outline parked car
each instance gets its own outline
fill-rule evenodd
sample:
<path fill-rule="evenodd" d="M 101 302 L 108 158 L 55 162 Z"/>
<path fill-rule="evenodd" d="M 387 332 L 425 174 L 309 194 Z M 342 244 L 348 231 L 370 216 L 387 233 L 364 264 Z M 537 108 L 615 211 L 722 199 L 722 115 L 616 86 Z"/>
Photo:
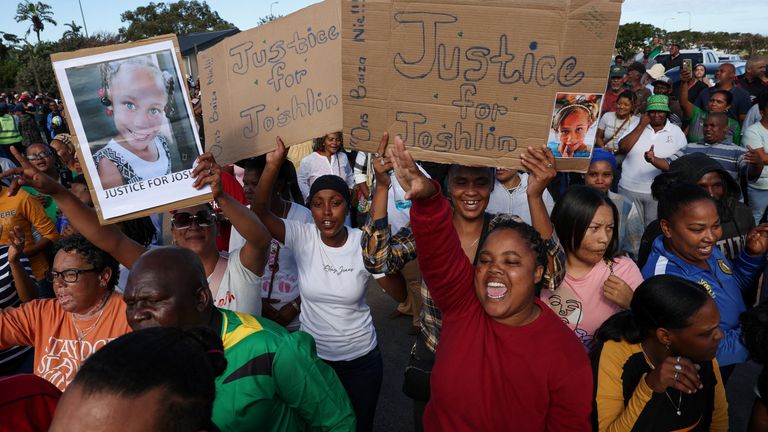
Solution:
<path fill-rule="evenodd" d="M 713 50 L 706 48 L 702 48 L 700 49 L 690 49 L 680 50 L 680 55 L 684 59 L 691 59 L 693 64 L 706 63 L 718 63 L 719 61 L 717 54 Z M 669 52 L 665 52 L 656 56 L 654 59 L 657 63 L 663 64 L 670 56 Z"/>
<path fill-rule="evenodd" d="M 715 83 L 715 74 L 719 67 L 723 63 L 705 63 L 704 66 L 706 71 L 706 75 L 711 82 Z M 665 72 L 665 75 L 669 77 L 676 89 L 680 79 L 680 67 L 675 67 Z M 745 72 L 746 65 L 746 61 L 732 61 L 730 62 L 723 62 L 733 64 L 736 70 L 736 76 L 741 75 Z M 695 66 L 697 63 L 693 63 Z"/>
<path fill-rule="evenodd" d="M 718 56 L 719 62 L 723 63 L 728 62 L 734 62 L 743 61 L 743 60 L 740 55 L 732 54 L 724 54 Z"/>

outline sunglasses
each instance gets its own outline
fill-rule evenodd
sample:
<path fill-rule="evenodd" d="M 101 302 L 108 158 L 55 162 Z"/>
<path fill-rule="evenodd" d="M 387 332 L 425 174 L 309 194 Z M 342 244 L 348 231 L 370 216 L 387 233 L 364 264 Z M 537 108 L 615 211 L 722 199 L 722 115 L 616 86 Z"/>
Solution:
<path fill-rule="evenodd" d="M 52 153 L 49 151 L 45 151 L 35 154 L 30 154 L 26 156 L 29 161 L 33 161 L 41 159 L 52 156 Z"/>
<path fill-rule="evenodd" d="M 207 227 L 214 224 L 216 218 L 214 214 L 206 210 L 202 210 L 193 215 L 187 212 L 180 212 L 173 214 L 171 221 L 173 228 L 182 230 L 187 229 L 195 222 L 200 227 Z"/>

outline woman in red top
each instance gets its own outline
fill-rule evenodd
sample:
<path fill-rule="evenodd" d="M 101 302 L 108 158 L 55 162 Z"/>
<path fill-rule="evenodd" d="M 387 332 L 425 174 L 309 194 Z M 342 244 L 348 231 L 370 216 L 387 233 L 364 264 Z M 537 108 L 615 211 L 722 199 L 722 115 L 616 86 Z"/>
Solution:
<path fill-rule="evenodd" d="M 556 315 L 536 297 L 546 261 L 543 243 L 538 233 L 527 224 L 512 222 L 496 225 L 479 248 L 478 263 L 474 268 L 464 253 L 451 220 L 451 206 L 439 191 L 439 186 L 421 173 L 398 136 L 395 149 L 388 152 L 398 179 L 412 201 L 411 224 L 419 252 L 418 259 L 425 281 L 442 313 L 443 327 L 431 380 L 431 398 L 424 415 L 424 430 L 507 431 L 586 431 L 591 429 L 592 375 L 586 354 L 578 340 Z M 550 151 L 530 148 L 522 157 L 522 163 L 534 178 L 546 179 L 555 159 Z"/>

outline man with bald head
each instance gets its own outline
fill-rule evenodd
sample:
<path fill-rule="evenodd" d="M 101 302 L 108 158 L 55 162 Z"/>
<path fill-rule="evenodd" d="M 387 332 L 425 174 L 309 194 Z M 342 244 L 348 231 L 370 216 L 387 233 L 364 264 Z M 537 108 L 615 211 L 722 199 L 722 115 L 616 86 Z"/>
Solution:
<path fill-rule="evenodd" d="M 740 124 L 743 122 L 752 104 L 750 95 L 745 89 L 735 86 L 736 74 L 736 70 L 733 64 L 727 63 L 722 63 L 719 67 L 715 75 L 717 85 L 702 90 L 694 104 L 707 112 L 710 98 L 713 92 L 717 90 L 728 90 L 732 95 L 732 101 L 730 109 L 728 111 L 732 118 L 737 119 Z"/>
<path fill-rule="evenodd" d="M 738 182 L 741 175 L 746 175 L 749 181 L 758 179 L 763 169 L 763 160 L 755 150 L 751 150 L 735 145 L 727 138 L 728 118 L 725 113 L 710 112 L 703 123 L 704 139 L 698 143 L 690 143 L 668 158 L 660 158 L 655 156 L 653 146 L 645 153 L 646 160 L 662 171 L 668 171 L 671 162 L 685 155 L 693 153 L 703 153 L 716 161 Z"/>
<path fill-rule="evenodd" d="M 213 410 L 213 421 L 222 430 L 257 430 L 262 431 L 315 430 L 350 431 L 355 429 L 355 418 L 350 401 L 335 372 L 316 355 L 314 341 L 310 335 L 301 331 L 289 333 L 281 326 L 266 319 L 214 307 L 203 264 L 197 254 L 188 249 L 177 247 L 162 247 L 150 250 L 136 260 L 129 276 L 124 296 L 128 323 L 135 330 L 152 327 L 182 327 L 206 326 L 221 336 L 228 365 L 223 374 L 216 379 L 216 398 Z"/>
<path fill-rule="evenodd" d="M 735 85 L 747 91 L 750 95 L 752 103 L 756 104 L 760 97 L 764 95 L 768 95 L 768 76 L 766 73 L 766 57 L 754 57 L 747 60 L 745 73 L 737 77 Z"/>

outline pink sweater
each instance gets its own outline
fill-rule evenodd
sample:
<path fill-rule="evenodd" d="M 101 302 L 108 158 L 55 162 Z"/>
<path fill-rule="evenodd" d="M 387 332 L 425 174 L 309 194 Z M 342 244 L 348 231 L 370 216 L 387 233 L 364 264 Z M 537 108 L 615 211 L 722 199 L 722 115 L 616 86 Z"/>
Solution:
<path fill-rule="evenodd" d="M 532 322 L 522 327 L 513 327 L 498 323 L 486 314 L 475 295 L 474 284 L 474 268 L 462 250 L 459 239 L 452 224 L 451 207 L 439 193 L 426 201 L 414 201 L 411 211 L 411 225 L 417 243 L 418 259 L 425 281 L 442 313 L 443 326 L 431 380 L 431 398 L 424 415 L 424 426 L 426 431 L 589 431 L 593 383 L 591 369 L 585 351 L 571 330 L 539 299 L 534 299 L 542 313 Z"/>

